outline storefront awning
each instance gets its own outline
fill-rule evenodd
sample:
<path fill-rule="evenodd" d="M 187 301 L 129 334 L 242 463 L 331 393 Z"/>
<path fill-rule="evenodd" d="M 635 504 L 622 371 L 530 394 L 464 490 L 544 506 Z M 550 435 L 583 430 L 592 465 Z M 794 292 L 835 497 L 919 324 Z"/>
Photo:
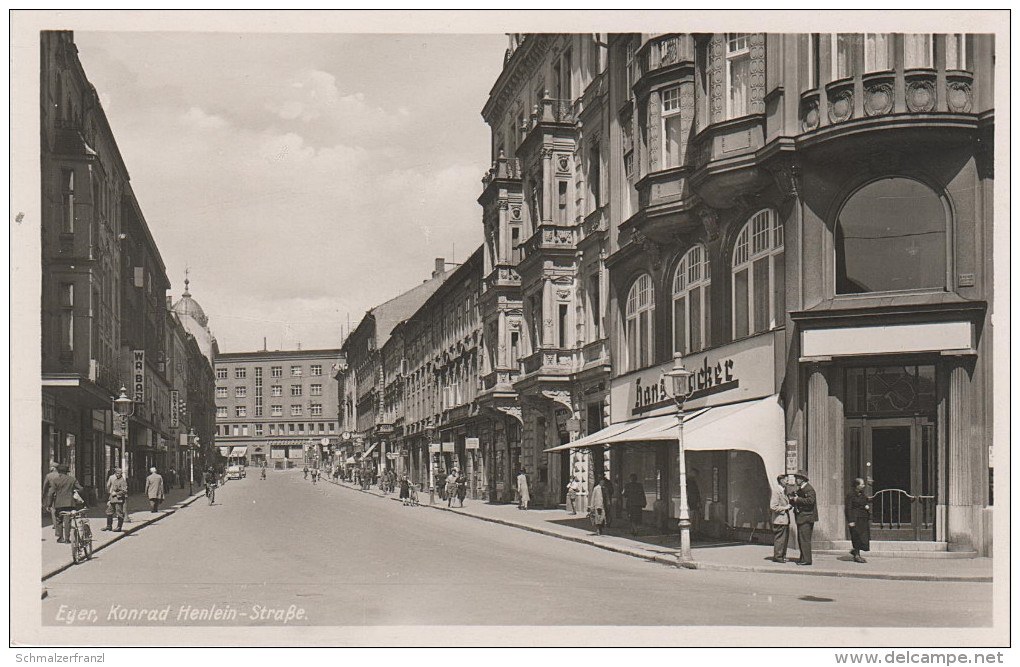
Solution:
<path fill-rule="evenodd" d="M 703 409 L 685 416 L 684 427 L 684 449 L 692 451 L 725 450 L 744 450 L 754 452 L 760 456 L 771 478 L 785 471 L 785 433 L 784 414 L 777 395 L 773 395 L 762 399 Z M 612 425 L 596 433 L 571 443 L 544 450 L 548 452 L 600 445 L 616 445 L 637 442 L 677 443 L 678 434 L 675 415 L 666 415 Z"/>
<path fill-rule="evenodd" d="M 232 447 L 228 458 L 242 457 L 246 457 L 247 447 L 243 446 Z"/>
<path fill-rule="evenodd" d="M 219 447 L 219 451 L 221 456 L 226 457 L 228 457 L 231 449 L 230 447 Z"/>

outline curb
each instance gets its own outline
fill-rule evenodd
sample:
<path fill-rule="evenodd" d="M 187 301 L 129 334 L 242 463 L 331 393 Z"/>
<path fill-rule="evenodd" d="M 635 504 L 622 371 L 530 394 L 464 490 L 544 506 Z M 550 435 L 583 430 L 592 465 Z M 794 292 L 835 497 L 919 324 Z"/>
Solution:
<path fill-rule="evenodd" d="M 908 573 L 885 573 L 847 572 L 835 570 L 805 570 L 801 568 L 794 570 L 774 569 L 766 567 L 719 564 L 698 561 L 692 569 L 711 571 L 724 571 L 803 576 L 823 576 L 841 578 L 907 581 L 972 583 L 993 583 L 993 577 L 982 575 L 943 575 Z M 680 567 L 675 558 L 651 555 L 623 546 L 599 543 L 589 538 L 570 536 L 532 526 L 524 525 L 501 519 L 460 512 L 453 508 L 422 504 L 421 507 L 453 513 L 462 516 L 515 528 L 564 540 L 587 545 L 674 567 Z M 340 487 L 395 501 L 400 498 L 386 496 L 376 492 L 359 489 L 333 482 Z"/>
<path fill-rule="evenodd" d="M 159 521 L 190 505 L 200 498 L 204 496 L 204 491 L 193 495 L 180 502 L 170 509 L 163 511 L 160 515 L 138 523 L 134 526 L 119 533 L 106 543 L 94 548 L 93 553 L 94 554 L 105 549 L 111 545 L 151 524 Z M 42 575 L 41 581 L 45 581 L 75 565 L 74 561 L 72 560 Z M 48 591 L 44 590 L 43 597 L 45 598 Z"/>

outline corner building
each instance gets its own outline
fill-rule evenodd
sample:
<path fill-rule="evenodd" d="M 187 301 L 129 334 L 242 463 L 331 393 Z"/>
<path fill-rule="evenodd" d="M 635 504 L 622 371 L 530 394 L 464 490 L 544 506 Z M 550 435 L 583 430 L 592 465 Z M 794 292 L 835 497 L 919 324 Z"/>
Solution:
<path fill-rule="evenodd" d="M 777 474 L 805 468 L 819 496 L 818 548 L 847 546 L 842 500 L 853 477 L 864 477 L 874 498 L 873 539 L 906 549 L 990 553 L 992 504 L 992 172 L 994 43 L 991 36 L 955 34 L 669 34 L 513 35 L 505 66 L 483 114 L 493 129 L 493 170 L 485 184 L 486 268 L 499 295 L 496 322 L 521 317 L 520 366 L 509 359 L 501 396 L 517 395 L 522 412 L 522 458 L 547 501 L 557 501 L 564 465 L 591 480 L 607 472 L 619 489 L 632 472 L 644 482 L 652 522 L 673 530 L 678 512 L 676 420 L 663 375 L 678 352 L 694 375 L 689 381 L 685 428 L 697 536 L 750 539 L 767 535 L 769 487 Z M 593 428 L 598 400 L 608 405 L 608 426 Z M 609 337 L 606 357 L 593 351 Z"/>

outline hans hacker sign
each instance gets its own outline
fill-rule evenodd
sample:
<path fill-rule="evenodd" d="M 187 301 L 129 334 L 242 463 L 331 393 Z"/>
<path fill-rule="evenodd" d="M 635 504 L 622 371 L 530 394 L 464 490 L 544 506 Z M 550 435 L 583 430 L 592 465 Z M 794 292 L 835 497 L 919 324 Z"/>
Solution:
<path fill-rule="evenodd" d="M 730 403 L 764 397 L 775 393 L 774 334 L 768 333 L 683 357 L 684 367 L 692 373 L 688 378 L 685 406 L 690 409 Z M 673 361 L 624 375 L 612 380 L 611 393 L 612 422 L 616 422 L 671 412 L 675 409 L 672 397 L 673 390 L 670 378 L 665 375 L 672 367 Z"/>

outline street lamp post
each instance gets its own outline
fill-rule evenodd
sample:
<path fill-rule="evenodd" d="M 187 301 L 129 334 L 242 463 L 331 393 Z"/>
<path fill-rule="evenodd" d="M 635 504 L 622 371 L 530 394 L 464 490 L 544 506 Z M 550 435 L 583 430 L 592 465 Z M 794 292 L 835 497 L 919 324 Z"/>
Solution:
<path fill-rule="evenodd" d="M 127 396 L 127 390 L 123 385 L 120 389 L 119 396 L 112 400 L 113 412 L 121 419 L 120 427 L 121 435 L 121 466 L 125 479 L 129 478 L 127 443 L 128 433 L 127 434 L 129 418 L 134 414 L 135 404 L 133 400 Z M 126 499 L 124 505 L 125 522 L 131 523 L 130 514 L 127 507 Z"/>
<path fill-rule="evenodd" d="M 679 518 L 680 538 L 680 551 L 678 555 L 678 564 L 683 567 L 690 568 L 696 567 L 691 550 L 691 521 L 687 490 L 687 478 L 684 442 L 684 404 L 688 395 L 687 382 L 692 373 L 684 367 L 681 354 L 677 352 L 674 356 L 674 364 L 671 370 L 664 374 L 672 379 L 673 399 L 677 407 L 678 435 L 678 458 L 680 502 Z"/>
<path fill-rule="evenodd" d="M 193 427 L 190 427 L 187 436 L 187 446 L 189 458 L 189 496 L 193 495 L 194 465 L 194 443 L 198 440 Z"/>

